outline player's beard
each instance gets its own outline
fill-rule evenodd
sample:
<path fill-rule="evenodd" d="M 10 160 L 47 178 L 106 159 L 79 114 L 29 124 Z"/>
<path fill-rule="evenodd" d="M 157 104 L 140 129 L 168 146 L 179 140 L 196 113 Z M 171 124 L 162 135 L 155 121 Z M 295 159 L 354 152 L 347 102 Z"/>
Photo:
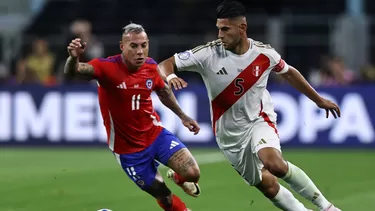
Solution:
<path fill-rule="evenodd" d="M 238 44 L 235 42 L 230 43 L 232 44 L 226 43 L 226 48 L 225 46 L 226 50 L 232 51 L 230 52 L 234 52 L 236 47 Z"/>
<path fill-rule="evenodd" d="M 241 38 L 240 38 L 236 40 L 235 40 L 230 44 L 232 45 L 228 45 L 228 42 L 227 45 L 226 50 L 228 50 L 232 52 L 236 52 L 236 48 L 241 45 Z"/>

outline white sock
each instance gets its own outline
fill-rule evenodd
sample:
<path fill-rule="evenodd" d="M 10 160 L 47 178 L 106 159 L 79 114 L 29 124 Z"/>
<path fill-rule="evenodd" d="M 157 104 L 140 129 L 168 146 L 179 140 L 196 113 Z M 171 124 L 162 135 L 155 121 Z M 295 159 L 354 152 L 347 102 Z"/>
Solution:
<path fill-rule="evenodd" d="M 307 211 L 307 210 L 302 203 L 297 200 L 290 191 L 281 185 L 280 184 L 280 188 L 276 196 L 271 200 L 275 206 L 285 211 Z"/>
<path fill-rule="evenodd" d="M 288 162 L 288 171 L 286 175 L 282 179 L 289 184 L 291 188 L 303 197 L 310 201 L 314 204 L 321 210 L 327 209 L 331 204 L 323 195 L 315 185 L 311 179 L 306 175 L 306 173 L 296 166 Z"/>

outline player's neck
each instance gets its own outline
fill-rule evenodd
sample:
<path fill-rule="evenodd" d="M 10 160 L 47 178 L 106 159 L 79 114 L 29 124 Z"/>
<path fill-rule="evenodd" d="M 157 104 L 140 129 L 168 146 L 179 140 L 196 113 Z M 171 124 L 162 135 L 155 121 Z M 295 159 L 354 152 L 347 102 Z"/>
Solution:
<path fill-rule="evenodd" d="M 237 47 L 233 49 L 232 52 L 238 55 L 242 55 L 246 53 L 249 50 L 250 46 L 250 42 L 247 38 L 245 39 L 241 39 L 239 45 L 235 46 Z"/>

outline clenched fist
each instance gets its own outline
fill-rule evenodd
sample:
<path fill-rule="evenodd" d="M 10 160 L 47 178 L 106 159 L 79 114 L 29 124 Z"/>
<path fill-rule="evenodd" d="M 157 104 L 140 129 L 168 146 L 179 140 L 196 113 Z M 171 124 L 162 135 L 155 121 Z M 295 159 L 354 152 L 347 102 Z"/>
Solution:
<path fill-rule="evenodd" d="M 69 44 L 67 48 L 68 51 L 70 56 L 73 57 L 78 57 L 82 54 L 83 54 L 85 50 L 86 42 L 81 43 L 81 39 L 79 38 L 77 38 L 73 40 Z"/>

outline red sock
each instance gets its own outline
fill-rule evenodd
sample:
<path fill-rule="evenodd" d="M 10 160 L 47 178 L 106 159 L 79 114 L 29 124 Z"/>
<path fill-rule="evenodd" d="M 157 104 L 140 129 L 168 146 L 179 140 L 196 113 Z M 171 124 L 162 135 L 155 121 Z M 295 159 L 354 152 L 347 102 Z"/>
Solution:
<path fill-rule="evenodd" d="M 186 179 L 185 179 L 181 176 L 176 173 L 174 175 L 174 179 L 178 185 L 182 185 L 185 181 L 186 183 Z"/>
<path fill-rule="evenodd" d="M 180 198 L 173 194 L 172 195 L 172 205 L 171 207 L 167 207 L 167 206 L 163 204 L 158 200 L 157 201 L 160 207 L 162 208 L 166 211 L 185 211 L 187 209 L 185 204 L 184 204 Z"/>

